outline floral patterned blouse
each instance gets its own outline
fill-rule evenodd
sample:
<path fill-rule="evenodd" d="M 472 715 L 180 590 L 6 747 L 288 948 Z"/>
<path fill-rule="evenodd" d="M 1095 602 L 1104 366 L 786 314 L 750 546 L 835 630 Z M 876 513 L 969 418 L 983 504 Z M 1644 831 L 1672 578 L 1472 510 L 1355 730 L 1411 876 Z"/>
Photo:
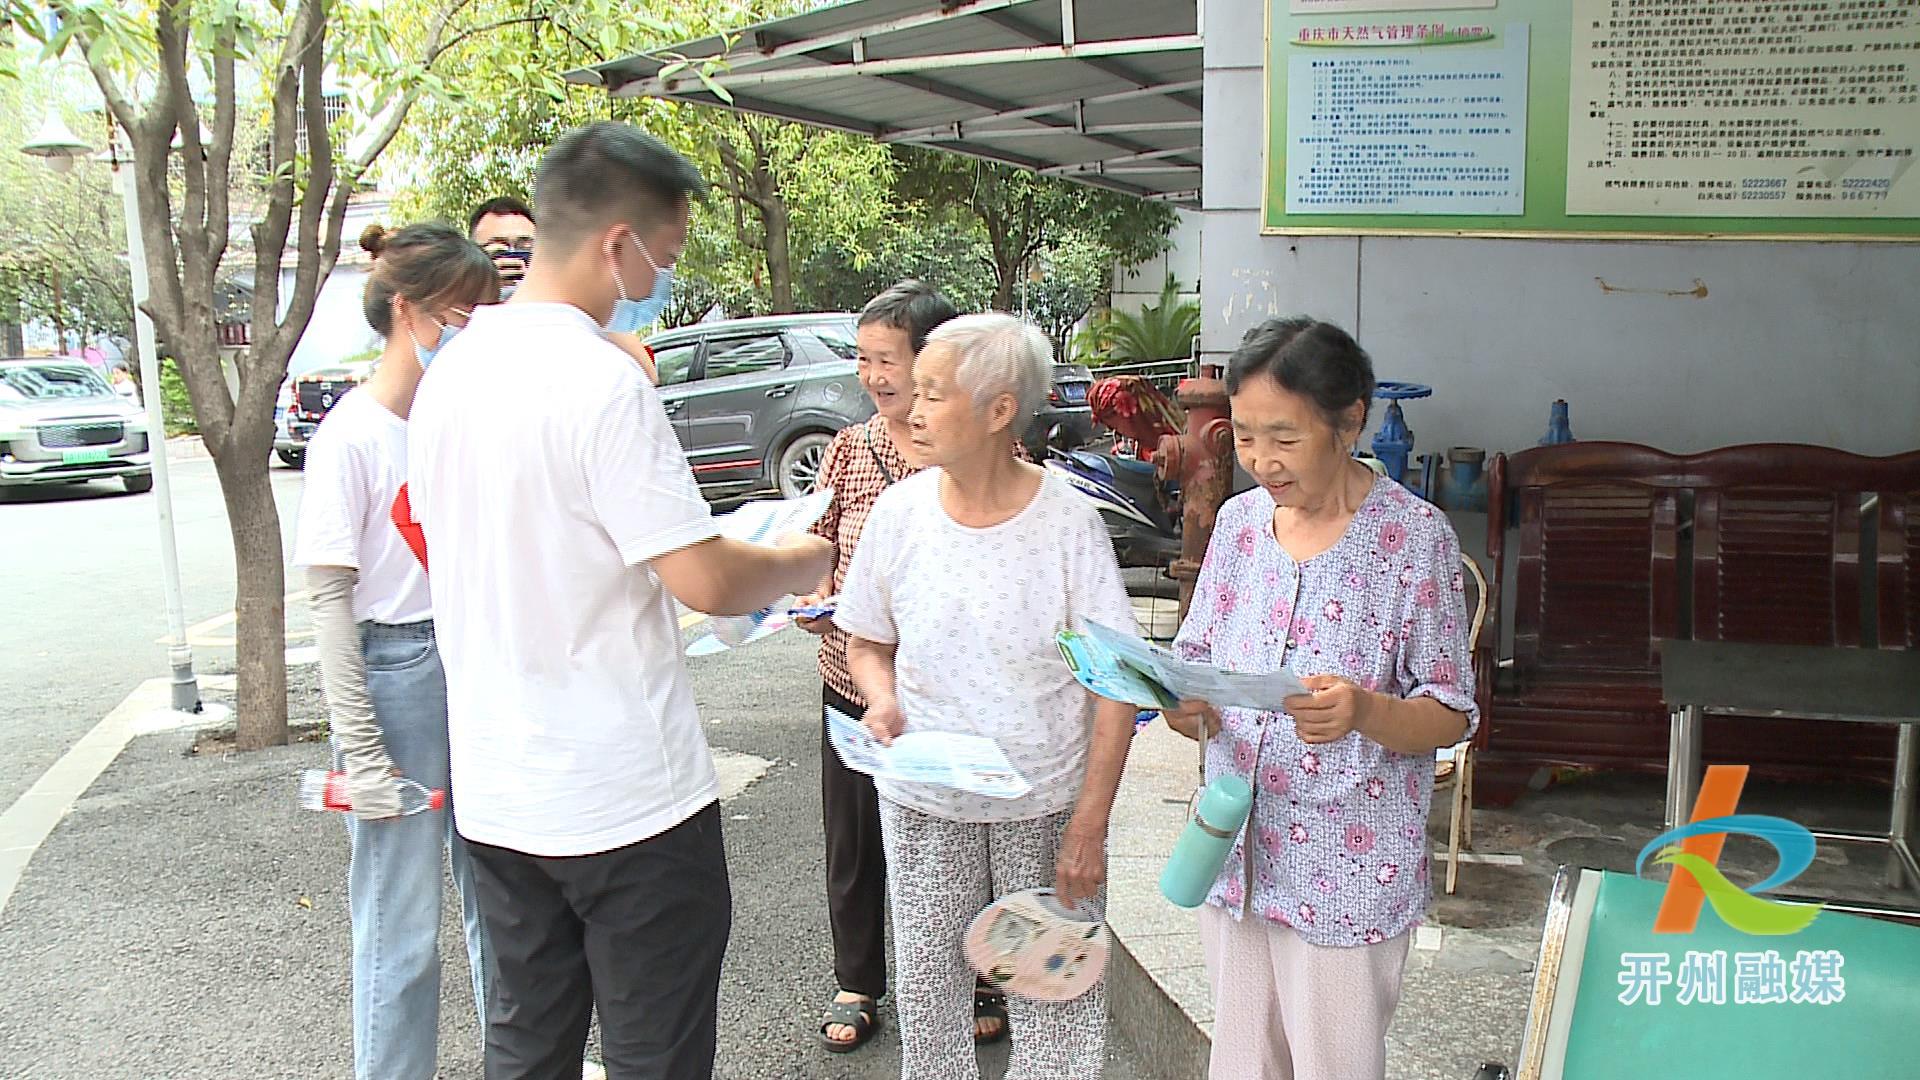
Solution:
<path fill-rule="evenodd" d="M 1259 488 L 1229 500 L 1221 510 L 1190 609 L 1174 645 L 1180 655 L 1233 671 L 1272 671 L 1284 665 L 1299 675 L 1338 674 L 1374 691 L 1404 697 L 1429 696 L 1469 717 L 1469 732 L 1478 725 L 1458 541 L 1444 514 L 1381 476 L 1334 547 L 1297 565 L 1273 534 L 1274 501 Z M 1252 813 L 1208 899 L 1239 919 L 1248 911 L 1293 929 L 1312 945 L 1355 946 L 1394 939 L 1420 922 L 1432 894 L 1426 827 L 1433 784 L 1433 757 L 1397 753 L 1357 733 L 1318 747 L 1301 742 L 1287 713 L 1222 709 L 1222 731 L 1208 746 L 1206 778 L 1237 773 L 1256 791 Z"/>

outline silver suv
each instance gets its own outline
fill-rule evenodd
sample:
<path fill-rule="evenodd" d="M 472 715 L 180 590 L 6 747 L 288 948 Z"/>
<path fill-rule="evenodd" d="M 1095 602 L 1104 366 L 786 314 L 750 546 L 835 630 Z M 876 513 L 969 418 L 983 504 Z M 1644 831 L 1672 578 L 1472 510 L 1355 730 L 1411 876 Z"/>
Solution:
<path fill-rule="evenodd" d="M 130 494 L 149 491 L 153 485 L 146 414 L 142 408 L 116 393 L 106 381 L 83 362 L 53 359 L 0 359 L 0 487 L 52 484 L 78 484 L 99 479 L 119 479 Z"/>

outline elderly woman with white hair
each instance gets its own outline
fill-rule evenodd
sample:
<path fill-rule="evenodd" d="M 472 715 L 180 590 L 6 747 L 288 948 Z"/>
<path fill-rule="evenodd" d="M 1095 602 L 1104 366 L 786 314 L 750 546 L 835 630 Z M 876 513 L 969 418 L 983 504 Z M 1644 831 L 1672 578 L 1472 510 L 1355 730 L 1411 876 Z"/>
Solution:
<path fill-rule="evenodd" d="M 1011 315 L 992 313 L 959 317 L 932 331 L 914 369 L 909 452 L 927 468 L 889 488 L 876 502 L 843 588 L 836 621 L 849 635 L 849 667 L 869 706 L 863 722 L 884 743 L 909 730 L 990 736 L 1032 786 L 1029 794 L 1015 799 L 988 798 L 930 784 L 883 782 L 878 786 L 896 952 L 896 1003 L 903 1057 L 901 1080 L 975 1080 L 970 976 L 962 945 L 970 922 L 998 896 L 1052 886 L 1066 902 L 1102 902 L 1109 815 L 1133 731 L 1134 708 L 1094 698 L 1078 685 L 1057 652 L 1056 634 L 1092 623 L 1130 629 L 1134 617 L 1101 519 L 1064 482 L 1011 453 L 1021 429 L 1043 404 L 1051 380 L 1052 352 L 1044 333 Z M 1106 1008 L 1104 993 L 1097 988 L 1069 1002 L 1009 1000 L 1014 1047 L 1008 1075 L 1023 1080 L 1078 1080 L 1102 1073 Z"/>

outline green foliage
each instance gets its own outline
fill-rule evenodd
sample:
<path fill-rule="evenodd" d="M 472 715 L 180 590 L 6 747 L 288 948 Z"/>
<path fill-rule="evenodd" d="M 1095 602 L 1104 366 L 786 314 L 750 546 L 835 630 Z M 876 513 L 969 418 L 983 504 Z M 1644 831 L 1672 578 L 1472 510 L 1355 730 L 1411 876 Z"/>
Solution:
<path fill-rule="evenodd" d="M 58 175 L 35 158 L 12 151 L 33 137 L 51 105 L 83 139 L 104 140 L 100 118 L 58 107 L 62 101 L 85 95 L 73 92 L 77 75 L 37 66 L 24 69 L 12 81 L 0 80 L 0 310 L 23 321 L 43 320 L 65 329 L 69 341 L 112 334 L 131 338 L 131 279 L 119 256 L 126 249 L 120 204 L 104 169 L 82 165 Z"/>
<path fill-rule="evenodd" d="M 1088 233 L 1072 230 L 1036 257 L 1035 265 L 1016 290 L 1019 310 L 1049 335 L 1056 356 L 1064 362 L 1068 357 L 1068 341 L 1076 326 L 1109 288 L 1113 269 L 1112 249 Z"/>
<path fill-rule="evenodd" d="M 610 0 L 546 0 L 544 18 L 504 25 L 485 41 L 449 55 L 440 68 L 461 93 L 424 102 L 417 119 L 399 139 L 398 159 L 424 183 L 401 196 L 395 208 L 400 219 L 436 218 L 463 223 L 472 205 L 498 194 L 529 195 L 544 150 L 566 130 L 595 120 L 616 119 L 639 125 L 688 155 L 715 186 L 715 196 L 700 213 L 682 262 L 669 322 L 697 317 L 717 302 L 734 314 L 793 304 L 797 267 L 829 247 L 862 264 L 870 258 L 893 214 L 891 155 L 873 142 L 751 116 L 666 102 L 611 97 L 603 89 L 565 84 L 559 73 L 727 29 L 805 4 L 783 3 L 742 5 L 712 0 L 638 22 Z M 526 11 L 522 0 L 472 0 L 475 16 L 517 21 Z M 710 66 L 677 59 L 670 66 L 707 79 Z"/>
<path fill-rule="evenodd" d="M 1013 307 L 1021 284 L 1039 260 L 1056 257 L 1072 237 L 1104 248 L 1109 263 L 1135 264 L 1166 251 L 1177 215 L 1165 205 L 1004 166 L 925 149 L 903 147 L 897 150 L 901 163 L 895 190 L 929 213 L 952 213 L 975 222 L 986 244 L 985 268 L 995 276 L 995 307 Z"/>
<path fill-rule="evenodd" d="M 1145 306 L 1139 314 L 1109 310 L 1097 316 L 1075 342 L 1075 349 L 1082 362 L 1094 365 L 1139 363 L 1185 358 L 1191 355 L 1193 338 L 1201 332 L 1201 309 L 1198 303 L 1180 299 L 1178 281 L 1169 274 L 1156 304 Z"/>
<path fill-rule="evenodd" d="M 167 437 L 199 433 L 188 391 L 176 361 L 171 356 L 162 356 L 160 363 L 160 376 L 162 413 Z"/>
<path fill-rule="evenodd" d="M 882 238 L 878 249 L 863 263 L 847 250 L 829 244 L 816 250 L 799 272 L 801 306 L 807 310 L 858 311 L 875 295 L 904 278 L 916 278 L 932 284 L 962 311 L 986 310 L 992 298 L 993 280 L 984 270 L 985 247 L 973 226 L 936 216 L 914 215 L 904 219 Z"/>
<path fill-rule="evenodd" d="M 602 15 L 616 0 L 540 0 L 543 18 L 524 22 L 525 0 L 470 0 L 468 19 L 517 20 L 444 57 L 435 68 L 458 91 L 423 100 L 396 146 L 397 160 L 421 182 L 396 200 L 397 219 L 437 218 L 463 223 L 470 207 L 497 194 L 528 195 L 543 151 L 565 130 L 597 119 L 618 119 L 642 126 L 694 159 L 715 187 L 713 198 L 698 211 L 664 322 L 673 326 L 701 317 L 717 304 L 733 317 L 781 309 L 847 310 L 903 276 L 923 276 L 966 308 L 1023 307 L 1046 323 L 1057 341 L 1104 296 L 1110 264 L 1143 260 L 1165 250 L 1175 215 L 1166 206 L 932 151 L 891 149 L 873 141 L 722 110 L 611 96 L 599 88 L 565 84 L 558 73 L 642 51 L 663 55 L 666 46 L 814 5 L 793 0 L 744 4 L 705 0 L 670 10 L 656 6 L 652 23 Z M 684 70 L 706 79 L 720 67 L 690 64 Z M 1022 284 L 1034 268 L 1045 268 L 1041 283 Z"/>

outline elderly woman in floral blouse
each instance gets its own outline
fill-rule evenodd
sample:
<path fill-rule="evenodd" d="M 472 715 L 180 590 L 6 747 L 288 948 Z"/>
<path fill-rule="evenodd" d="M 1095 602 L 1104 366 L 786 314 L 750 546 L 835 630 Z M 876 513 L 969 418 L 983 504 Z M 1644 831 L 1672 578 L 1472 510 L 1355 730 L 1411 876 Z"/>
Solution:
<path fill-rule="evenodd" d="M 1423 916 L 1431 894 L 1426 832 L 1434 750 L 1465 738 L 1477 724 L 1456 538 L 1445 516 L 1352 458 L 1376 383 L 1369 358 L 1344 330 L 1308 319 L 1284 319 L 1256 327 L 1230 361 L 1227 381 L 1239 462 L 1260 485 L 1224 505 L 1176 648 L 1185 656 L 1241 672 L 1290 668 L 1313 693 L 1285 700 L 1283 712 L 1261 712 L 1189 702 L 1167 714 L 1172 726 L 1195 738 L 1201 725 L 1219 736 L 1208 747 L 1207 778 L 1235 773 L 1253 785 L 1256 804 L 1200 916 L 1214 993 L 1216 1022 L 1210 1074 L 1215 1080 L 1380 1080 L 1385 1074 L 1385 1035 L 1397 1005 L 1411 930 Z"/>

